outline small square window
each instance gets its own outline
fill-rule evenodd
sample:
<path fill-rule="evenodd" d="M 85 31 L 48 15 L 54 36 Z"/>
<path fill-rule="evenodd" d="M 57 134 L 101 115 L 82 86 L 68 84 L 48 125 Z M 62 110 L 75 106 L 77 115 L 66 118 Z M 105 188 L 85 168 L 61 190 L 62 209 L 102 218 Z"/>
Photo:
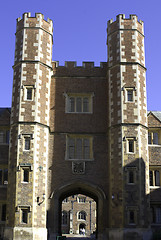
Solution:
<path fill-rule="evenodd" d="M 31 101 L 33 100 L 33 95 L 34 91 L 33 93 L 34 87 L 32 86 L 25 86 L 24 89 L 25 93 L 24 91 L 24 100 Z"/>

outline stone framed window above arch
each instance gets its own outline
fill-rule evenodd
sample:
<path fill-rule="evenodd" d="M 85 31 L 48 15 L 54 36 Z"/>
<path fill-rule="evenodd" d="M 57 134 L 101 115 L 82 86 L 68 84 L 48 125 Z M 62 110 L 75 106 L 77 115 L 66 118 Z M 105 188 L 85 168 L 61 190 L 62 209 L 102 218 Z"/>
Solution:
<path fill-rule="evenodd" d="M 66 103 L 65 112 L 68 113 L 92 113 L 93 111 L 93 98 L 94 94 L 92 93 L 68 93 L 66 94 L 65 95 L 66 99 Z"/>
<path fill-rule="evenodd" d="M 67 135 L 66 142 L 66 160 L 84 160 L 88 161 L 89 160 L 93 160 L 93 137 L 88 135 L 69 134 L 71 135 Z"/>
<path fill-rule="evenodd" d="M 81 211 L 79 212 L 78 213 L 78 220 L 86 220 L 86 217 L 87 215 L 85 211 Z"/>

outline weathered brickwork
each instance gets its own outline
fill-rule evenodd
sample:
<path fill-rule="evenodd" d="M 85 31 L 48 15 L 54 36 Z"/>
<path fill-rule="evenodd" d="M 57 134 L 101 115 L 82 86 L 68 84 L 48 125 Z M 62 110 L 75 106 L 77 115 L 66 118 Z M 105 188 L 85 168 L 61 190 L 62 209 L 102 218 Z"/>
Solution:
<path fill-rule="evenodd" d="M 87 213 L 87 221 L 81 222 L 89 235 L 96 228 L 96 236 L 98 240 L 151 239 L 152 233 L 149 227 L 158 222 L 161 203 L 159 199 L 160 194 L 161 170 L 160 158 L 161 132 L 161 113 L 148 112 L 148 123 L 147 121 L 145 60 L 144 51 L 144 35 L 143 22 L 138 20 L 137 15 L 130 15 L 129 20 L 123 15 L 116 16 L 116 21 L 110 20 L 108 23 L 107 34 L 108 62 L 102 63 L 96 67 L 93 62 L 83 62 L 81 66 L 77 66 L 76 62 L 65 62 L 65 66 L 59 66 L 59 62 L 52 60 L 53 26 L 50 18 L 46 21 L 41 13 L 31 17 L 30 13 L 25 13 L 22 18 L 17 19 L 13 85 L 12 105 L 10 131 L 10 146 L 0 146 L 0 163 L 5 168 L 8 160 L 8 195 L 5 187 L 3 192 L 0 196 L 0 204 L 6 203 L 6 193 L 7 195 L 7 216 L 5 230 L 3 226 L 5 240 L 17 239 L 32 240 L 54 240 L 64 231 L 61 225 L 62 217 L 62 202 L 64 198 L 81 194 L 85 195 L 94 202 L 96 213 L 92 220 Z M 68 233 L 80 233 L 80 221 L 78 222 L 78 213 L 82 208 L 78 207 L 76 212 L 71 216 L 72 224 L 68 224 Z M 2 119 L 0 116 L 0 124 L 3 129 L 8 129 L 9 124 L 5 125 L 4 118 L 10 120 L 7 114 Z M 9 150 L 9 157 L 2 161 L 2 154 L 7 154 Z M 88 212 L 91 206 L 83 205 L 83 210 Z M 149 207 L 154 213 L 152 221 Z M 68 205 L 66 211 L 72 210 Z"/>

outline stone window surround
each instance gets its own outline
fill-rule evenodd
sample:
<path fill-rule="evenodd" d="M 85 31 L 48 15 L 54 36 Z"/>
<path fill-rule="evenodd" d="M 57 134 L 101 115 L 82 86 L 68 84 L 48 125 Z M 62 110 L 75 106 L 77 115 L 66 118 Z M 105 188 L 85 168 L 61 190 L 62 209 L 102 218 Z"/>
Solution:
<path fill-rule="evenodd" d="M 135 185 L 136 183 L 136 178 L 137 180 L 136 175 L 137 167 L 133 166 L 128 166 L 130 167 L 125 167 L 125 172 L 127 172 L 126 177 L 126 183 L 129 185 Z M 133 182 L 128 181 L 131 180 L 128 178 L 130 178 L 129 174 L 131 173 L 129 172 L 133 172 Z"/>
<path fill-rule="evenodd" d="M 23 141 L 23 151 L 28 152 L 31 150 L 31 142 L 32 144 L 31 140 L 33 140 L 34 136 L 33 138 L 33 134 L 25 133 L 21 134 L 19 134 L 18 139 L 22 139 Z M 25 138 L 31 139 L 30 140 L 30 144 L 29 149 L 25 149 Z"/>
<path fill-rule="evenodd" d="M 149 129 L 148 132 L 148 146 L 157 146 L 157 147 L 161 145 L 160 142 L 161 141 L 160 137 L 161 133 L 160 135 L 160 129 L 155 128 L 153 129 Z M 157 141 L 159 143 L 154 143 L 154 133 L 157 133 L 158 138 Z"/>
<path fill-rule="evenodd" d="M 84 210 L 80 210 L 82 211 L 77 212 L 77 217 L 78 221 L 86 221 L 87 214 Z"/>
<path fill-rule="evenodd" d="M 123 140 L 124 141 L 126 142 L 126 154 L 135 154 L 136 150 L 136 144 L 137 138 L 132 136 L 128 136 L 130 137 L 124 137 Z M 129 148 L 132 147 L 130 145 L 132 141 L 133 144 L 131 152 Z"/>
<path fill-rule="evenodd" d="M 65 113 L 76 114 L 92 114 L 93 112 L 93 101 L 94 93 L 64 93 L 65 99 Z M 88 99 L 88 111 L 83 111 L 83 99 L 86 98 Z M 77 111 L 76 106 L 76 100 L 77 98 L 81 98 L 81 111 Z M 70 97 L 74 99 L 74 111 L 71 111 L 70 108 L 69 104 Z"/>
<path fill-rule="evenodd" d="M 150 165 L 149 170 L 149 184 L 150 188 L 161 188 L 161 166 L 159 166 L 151 167 Z M 156 177 L 156 171 L 160 172 L 159 173 L 159 185 L 156 185 L 156 179 L 157 175 Z M 151 181 L 150 182 L 150 172 L 152 172 L 152 176 L 153 180 L 152 181 L 153 181 L 153 185 L 150 185 Z"/>
<path fill-rule="evenodd" d="M 136 206 L 128 206 L 127 209 L 127 224 L 131 226 L 135 226 L 137 223 L 137 210 L 138 210 Z M 134 222 L 131 222 L 130 217 L 130 213 L 133 212 L 134 216 Z"/>
<path fill-rule="evenodd" d="M 34 97 L 34 92 L 35 86 L 33 85 L 24 85 L 22 86 L 21 87 L 21 88 L 24 92 L 23 91 L 24 95 L 23 93 L 24 97 L 24 101 L 33 101 Z M 27 91 L 28 89 L 32 89 L 31 98 L 32 99 L 28 99 L 27 95 Z"/>
<path fill-rule="evenodd" d="M 134 87 L 124 87 L 121 89 L 125 91 L 125 103 L 134 103 L 134 93 L 136 90 L 136 88 Z M 129 90 L 131 92 L 132 90 L 132 100 L 129 100 L 128 98 L 128 94 Z"/>
<path fill-rule="evenodd" d="M 65 160 L 66 160 L 73 161 L 71 160 L 78 161 L 92 161 L 94 160 L 93 155 L 93 136 L 88 135 L 74 134 L 70 134 L 66 135 L 66 149 Z M 89 151 L 90 158 L 69 158 L 69 139 L 74 139 L 76 141 L 78 139 L 82 139 L 82 141 L 85 139 L 89 139 L 89 143 L 90 153 Z M 76 150 L 76 142 L 74 145 L 74 153 Z M 82 157 L 83 155 L 83 148 L 84 144 L 82 142 Z"/>
<path fill-rule="evenodd" d="M 161 205 L 160 205 L 156 203 L 157 204 L 154 204 L 150 206 L 151 212 L 151 219 L 152 217 L 151 221 L 151 225 L 161 225 Z"/>
<path fill-rule="evenodd" d="M 86 197 L 77 197 L 78 203 L 82 203 L 81 204 L 86 202 Z"/>

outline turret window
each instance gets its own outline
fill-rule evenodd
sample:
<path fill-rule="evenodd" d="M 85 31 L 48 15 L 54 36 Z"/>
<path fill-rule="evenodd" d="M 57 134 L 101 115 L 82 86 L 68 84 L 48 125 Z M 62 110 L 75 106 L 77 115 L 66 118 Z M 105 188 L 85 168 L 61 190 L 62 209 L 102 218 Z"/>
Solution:
<path fill-rule="evenodd" d="M 132 102 L 133 100 L 133 90 L 127 90 L 127 100 L 128 102 Z"/>
<path fill-rule="evenodd" d="M 24 137 L 24 150 L 30 150 L 30 137 Z"/>
<path fill-rule="evenodd" d="M 28 222 L 28 209 L 21 209 L 21 223 L 27 224 Z"/>
<path fill-rule="evenodd" d="M 25 89 L 27 90 L 27 100 L 32 100 L 32 89 L 30 88 Z"/>
<path fill-rule="evenodd" d="M 131 138 L 127 138 L 127 153 L 134 153 L 135 151 L 135 138 L 129 137 Z"/>
<path fill-rule="evenodd" d="M 134 166 L 128 166 L 130 167 L 126 167 L 125 170 L 127 172 L 127 176 L 126 174 L 127 178 L 126 177 L 127 180 L 127 184 L 129 184 L 134 185 L 136 182 L 136 178 L 137 168 Z"/>
<path fill-rule="evenodd" d="M 24 167 L 23 169 L 22 167 L 22 180 L 24 183 L 28 183 L 29 181 L 29 175 L 30 169 L 28 167 Z"/>
<path fill-rule="evenodd" d="M 33 100 L 34 90 L 34 86 L 25 86 L 24 89 L 25 93 L 24 91 L 25 94 L 24 97 L 24 100 L 31 101 Z"/>
<path fill-rule="evenodd" d="M 125 101 L 131 103 L 129 102 L 134 102 L 134 95 L 135 87 L 125 87 Z"/>

